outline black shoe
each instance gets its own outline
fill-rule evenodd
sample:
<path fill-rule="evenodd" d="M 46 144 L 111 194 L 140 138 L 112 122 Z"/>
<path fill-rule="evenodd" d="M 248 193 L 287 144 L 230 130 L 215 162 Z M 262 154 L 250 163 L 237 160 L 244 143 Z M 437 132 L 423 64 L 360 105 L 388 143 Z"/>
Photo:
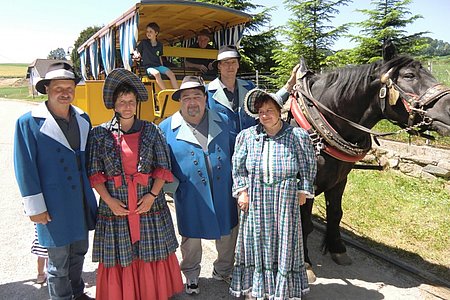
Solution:
<path fill-rule="evenodd" d="M 76 300 L 95 300 L 95 298 L 89 297 L 87 294 L 83 293 L 83 294 L 73 299 Z"/>
<path fill-rule="evenodd" d="M 198 281 L 196 280 L 192 280 L 187 279 L 185 286 L 185 292 L 190 295 L 195 294 L 199 294 L 200 292 L 198 285 Z"/>

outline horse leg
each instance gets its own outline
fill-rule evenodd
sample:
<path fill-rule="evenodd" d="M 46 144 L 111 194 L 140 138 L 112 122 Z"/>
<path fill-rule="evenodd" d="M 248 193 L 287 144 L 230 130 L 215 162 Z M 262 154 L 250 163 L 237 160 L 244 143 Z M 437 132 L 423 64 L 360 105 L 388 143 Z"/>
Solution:
<path fill-rule="evenodd" d="M 314 201 L 314 198 L 309 199 L 309 197 L 306 201 L 306 203 L 301 206 L 300 205 L 301 219 L 302 229 L 303 241 L 303 245 L 305 261 L 311 265 L 312 265 L 311 261 L 308 254 L 308 250 L 307 243 L 308 235 L 313 231 L 312 214 L 312 209 Z"/>
<path fill-rule="evenodd" d="M 326 204 L 326 216 L 327 222 L 326 233 L 324 242 L 325 250 L 329 250 L 332 258 L 338 265 L 349 265 L 353 262 L 347 254 L 345 245 L 341 238 L 339 225 L 343 215 L 342 206 L 341 207 L 343 194 L 347 181 L 347 176 L 345 179 L 337 184 L 331 189 L 324 192 Z"/>
<path fill-rule="evenodd" d="M 312 209 L 314 201 L 314 197 L 305 201 L 307 202 L 300 207 L 301 216 L 302 230 L 303 242 L 304 258 L 307 270 L 308 282 L 311 283 L 315 282 L 316 276 L 313 270 L 311 261 L 309 257 L 308 248 L 307 244 L 308 236 L 313 230 L 312 215 Z"/>

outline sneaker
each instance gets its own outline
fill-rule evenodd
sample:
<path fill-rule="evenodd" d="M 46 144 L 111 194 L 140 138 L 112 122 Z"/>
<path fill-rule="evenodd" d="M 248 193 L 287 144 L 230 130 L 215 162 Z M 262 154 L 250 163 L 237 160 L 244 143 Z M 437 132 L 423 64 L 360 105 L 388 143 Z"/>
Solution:
<path fill-rule="evenodd" d="M 198 281 L 196 280 L 191 280 L 187 279 L 186 281 L 185 288 L 185 292 L 190 295 L 193 294 L 199 294 L 200 291 L 198 285 Z"/>
<path fill-rule="evenodd" d="M 231 283 L 232 276 L 231 275 L 225 276 L 224 276 L 220 274 L 214 269 L 212 275 L 213 278 L 219 281 L 224 281 L 229 284 Z"/>

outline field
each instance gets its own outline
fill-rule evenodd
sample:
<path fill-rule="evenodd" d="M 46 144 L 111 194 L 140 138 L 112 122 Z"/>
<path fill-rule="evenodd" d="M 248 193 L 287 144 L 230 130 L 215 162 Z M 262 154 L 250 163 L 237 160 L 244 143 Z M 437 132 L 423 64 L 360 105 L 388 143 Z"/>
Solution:
<path fill-rule="evenodd" d="M 0 78 L 25 78 L 28 66 L 28 64 L 0 64 Z"/>

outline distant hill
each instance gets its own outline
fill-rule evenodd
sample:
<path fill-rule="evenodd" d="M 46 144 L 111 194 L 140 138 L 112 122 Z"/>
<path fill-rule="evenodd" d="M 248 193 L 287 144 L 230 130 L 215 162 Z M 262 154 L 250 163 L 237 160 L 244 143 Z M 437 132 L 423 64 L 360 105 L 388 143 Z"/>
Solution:
<path fill-rule="evenodd" d="M 27 72 L 28 64 L 24 63 L 7 63 L 1 64 L 0 62 L 0 77 L 3 78 L 25 78 Z"/>

